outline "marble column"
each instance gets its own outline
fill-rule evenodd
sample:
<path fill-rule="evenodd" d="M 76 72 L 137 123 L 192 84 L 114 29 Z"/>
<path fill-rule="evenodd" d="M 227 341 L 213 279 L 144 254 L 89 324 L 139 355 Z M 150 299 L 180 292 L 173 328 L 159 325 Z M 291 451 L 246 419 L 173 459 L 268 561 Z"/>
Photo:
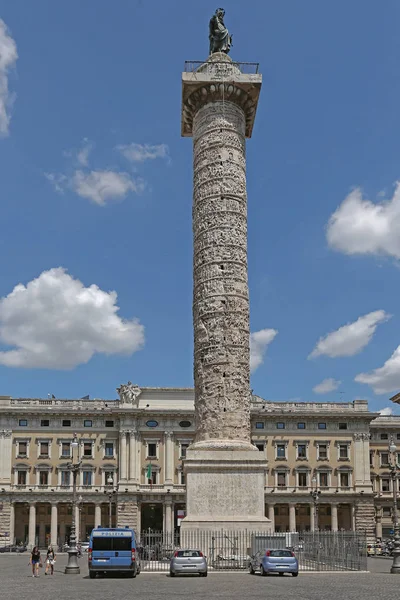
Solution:
<path fill-rule="evenodd" d="M 101 505 L 100 503 L 96 503 L 95 506 L 95 527 L 101 526 Z"/>
<path fill-rule="evenodd" d="M 165 434 L 165 485 L 173 485 L 174 458 L 174 454 L 173 431 L 166 431 Z"/>
<path fill-rule="evenodd" d="M 10 519 L 9 534 L 10 544 L 14 544 L 15 532 L 15 505 L 12 501 L 10 504 Z"/>
<path fill-rule="evenodd" d="M 376 517 L 375 515 L 376 523 L 376 538 L 378 539 L 382 539 L 382 510 L 379 506 L 376 510 Z"/>
<path fill-rule="evenodd" d="M 336 504 L 332 504 L 331 507 L 331 530 L 335 532 L 336 531 L 338 531 L 338 505 Z"/>
<path fill-rule="evenodd" d="M 314 531 L 315 529 L 315 506 L 316 505 L 312 504 L 310 506 L 310 531 Z"/>
<path fill-rule="evenodd" d="M 272 533 L 275 532 L 275 505 L 273 504 L 268 504 L 268 517 L 271 522 L 271 531 Z"/>
<path fill-rule="evenodd" d="M 289 504 L 289 528 L 290 532 L 295 532 L 296 530 L 296 505 L 294 504 Z"/>
<path fill-rule="evenodd" d="M 355 531 L 356 529 L 356 508 L 355 504 L 352 504 L 351 507 L 351 515 L 352 531 Z"/>
<path fill-rule="evenodd" d="M 166 533 L 170 536 L 171 536 L 173 531 L 172 514 L 172 502 L 167 502 L 165 505 L 165 524 L 164 528 Z"/>
<path fill-rule="evenodd" d="M 129 454 L 129 479 L 134 482 L 138 482 L 138 471 L 139 473 L 138 464 L 138 452 L 137 450 L 139 433 L 134 430 L 130 430 Z"/>
<path fill-rule="evenodd" d="M 127 431 L 121 431 L 120 434 L 120 471 L 120 479 L 126 482 L 127 476 Z"/>
<path fill-rule="evenodd" d="M 36 542 L 36 504 L 32 502 L 32 503 L 29 504 L 29 518 L 28 539 L 28 543 L 29 549 L 31 549 L 35 546 Z"/>
<path fill-rule="evenodd" d="M 141 502 L 137 502 L 137 523 L 136 534 L 138 539 L 140 539 L 141 531 Z"/>
<path fill-rule="evenodd" d="M 58 542 L 58 530 L 57 532 L 58 526 L 58 507 L 57 503 L 52 503 L 51 506 L 51 535 L 50 537 L 53 548 L 57 548 Z"/>

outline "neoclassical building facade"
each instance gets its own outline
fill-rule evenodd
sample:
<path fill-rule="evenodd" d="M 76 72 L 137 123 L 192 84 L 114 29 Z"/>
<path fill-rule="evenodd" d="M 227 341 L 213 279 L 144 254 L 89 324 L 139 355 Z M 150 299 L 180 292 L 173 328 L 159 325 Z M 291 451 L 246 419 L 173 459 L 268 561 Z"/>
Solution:
<path fill-rule="evenodd" d="M 120 394 L 120 400 L 81 399 L 77 400 L 0 397 L 0 545 L 15 541 L 41 545 L 62 543 L 68 539 L 72 521 L 72 476 L 67 464 L 80 461 L 77 483 L 76 521 L 79 539 L 85 540 L 96 525 L 108 526 L 110 509 L 113 525 L 130 525 L 139 533 L 144 530 L 177 531 L 185 514 L 185 484 L 184 463 L 187 449 L 195 435 L 193 388 L 137 388 L 134 394 Z M 378 415 L 369 411 L 367 401 L 359 400 L 347 403 L 299 402 L 271 402 L 252 396 L 252 442 L 269 462 L 264 484 L 265 512 L 275 531 L 336 530 L 366 530 L 370 538 L 389 536 L 392 525 L 393 491 L 389 468 L 391 458 L 388 447 L 391 438 L 398 442 L 400 463 L 400 417 Z M 319 491 L 317 503 L 310 492 Z"/>

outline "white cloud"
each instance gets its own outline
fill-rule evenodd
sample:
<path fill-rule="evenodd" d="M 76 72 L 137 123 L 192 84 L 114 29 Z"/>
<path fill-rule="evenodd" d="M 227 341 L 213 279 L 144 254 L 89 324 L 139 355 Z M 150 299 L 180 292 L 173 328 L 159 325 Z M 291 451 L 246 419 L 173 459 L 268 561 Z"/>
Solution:
<path fill-rule="evenodd" d="M 394 414 L 393 411 L 394 410 L 390 407 L 386 407 L 378 411 L 380 415 L 385 416 L 389 416 Z"/>
<path fill-rule="evenodd" d="M 325 394 L 334 391 L 338 388 L 341 383 L 341 381 L 336 380 L 332 378 L 327 378 L 313 388 L 313 392 L 317 394 Z"/>
<path fill-rule="evenodd" d="M 388 320 L 391 316 L 381 309 L 360 317 L 354 322 L 341 327 L 337 330 L 328 334 L 324 337 L 320 338 L 315 347 L 308 358 L 313 358 L 322 355 L 326 355 L 330 357 L 335 357 L 352 356 L 360 352 L 371 340 L 375 332 L 377 325 Z"/>
<path fill-rule="evenodd" d="M 117 296 L 116 291 L 106 292 L 94 284 L 86 288 L 79 280 L 73 278 L 62 268 L 55 268 L 44 272 L 26 285 L 18 284 L 10 294 L 0 300 L 0 342 L 15 349 L 0 351 L 0 364 L 10 367 L 58 369 L 69 369 L 88 362 L 95 353 L 129 355 L 140 349 L 144 343 L 144 328 L 137 319 L 124 320 L 118 315 Z"/>
<path fill-rule="evenodd" d="M 117 148 L 123 155 L 127 159 L 131 162 L 143 162 L 147 160 L 152 160 L 158 158 L 169 158 L 169 147 L 165 144 L 153 145 L 132 143 L 128 145 L 118 145 Z"/>
<path fill-rule="evenodd" d="M 374 203 L 367 199 L 363 199 L 361 190 L 358 188 L 352 191 L 332 215 L 329 220 L 327 227 L 327 240 L 330 247 L 347 254 L 385 254 L 400 259 L 400 185 L 398 182 L 391 200 Z"/>
<path fill-rule="evenodd" d="M 75 172 L 70 182 L 72 189 L 80 196 L 91 200 L 99 205 L 105 205 L 108 200 L 122 199 L 127 196 L 129 192 L 141 193 L 144 188 L 144 184 L 141 179 L 135 180 L 127 173 L 108 170 L 101 170 L 86 172 L 79 170 Z"/>
<path fill-rule="evenodd" d="M 8 71 L 15 66 L 18 57 L 16 44 L 14 40 L 9 34 L 7 27 L 3 20 L 0 19 L 0 135 L 7 135 L 9 131 L 10 118 L 10 113 L 9 111 L 15 97 L 9 92 L 8 85 Z"/>
<path fill-rule="evenodd" d="M 355 378 L 356 382 L 370 385 L 376 394 L 385 394 L 400 390 L 400 347 L 399 345 L 390 358 L 385 362 L 383 366 L 374 370 L 369 373 L 360 373 Z"/>
<path fill-rule="evenodd" d="M 77 153 L 77 159 L 80 165 L 85 167 L 88 166 L 88 161 L 89 155 L 92 149 L 93 149 L 93 145 L 87 138 L 83 138 L 83 143 L 81 148 Z"/>
<path fill-rule="evenodd" d="M 264 329 L 250 334 L 250 369 L 253 373 L 262 363 L 268 346 L 274 339 L 278 332 L 277 330 L 271 329 Z"/>

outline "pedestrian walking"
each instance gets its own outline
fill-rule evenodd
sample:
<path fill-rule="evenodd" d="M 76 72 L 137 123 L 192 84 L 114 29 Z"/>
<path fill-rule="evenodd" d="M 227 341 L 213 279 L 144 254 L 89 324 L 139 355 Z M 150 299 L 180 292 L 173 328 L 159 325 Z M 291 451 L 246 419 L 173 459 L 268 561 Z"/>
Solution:
<path fill-rule="evenodd" d="M 50 570 L 50 574 L 53 575 L 54 573 L 54 565 L 56 560 L 56 556 L 53 548 L 51 544 L 48 548 L 46 558 L 46 564 L 45 575 L 47 575 L 49 570 Z"/>
<path fill-rule="evenodd" d="M 39 549 L 36 545 L 32 550 L 29 564 L 32 566 L 32 577 L 38 577 L 39 567 L 41 561 L 41 557 Z"/>

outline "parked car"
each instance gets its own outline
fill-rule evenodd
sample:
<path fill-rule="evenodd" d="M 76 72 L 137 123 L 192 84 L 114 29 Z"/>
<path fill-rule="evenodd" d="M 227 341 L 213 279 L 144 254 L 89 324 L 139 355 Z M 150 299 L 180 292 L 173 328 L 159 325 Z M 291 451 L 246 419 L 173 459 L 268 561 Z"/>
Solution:
<path fill-rule="evenodd" d="M 200 576 L 207 577 L 207 565 L 206 558 L 200 550 L 195 550 L 188 549 L 184 550 L 179 550 L 175 551 L 170 563 L 170 576 L 173 577 L 180 574 L 187 573 L 191 574 L 198 573 Z"/>
<path fill-rule="evenodd" d="M 282 576 L 286 573 L 290 573 L 293 577 L 297 577 L 299 568 L 298 561 L 293 551 L 286 549 L 270 549 L 266 549 L 258 552 L 250 558 L 249 569 L 250 574 L 254 574 L 256 571 L 260 571 L 260 575 L 264 576 L 270 573 L 277 573 Z"/>
<path fill-rule="evenodd" d="M 81 548 L 81 550 L 82 554 L 86 552 L 88 552 L 90 543 L 89 541 L 85 541 L 80 544 Z"/>
<path fill-rule="evenodd" d="M 26 551 L 27 547 L 24 545 L 16 545 L 12 544 L 14 545 L 8 545 L 0 547 L 0 553 L 11 553 L 9 552 L 16 553 L 21 553 Z"/>

